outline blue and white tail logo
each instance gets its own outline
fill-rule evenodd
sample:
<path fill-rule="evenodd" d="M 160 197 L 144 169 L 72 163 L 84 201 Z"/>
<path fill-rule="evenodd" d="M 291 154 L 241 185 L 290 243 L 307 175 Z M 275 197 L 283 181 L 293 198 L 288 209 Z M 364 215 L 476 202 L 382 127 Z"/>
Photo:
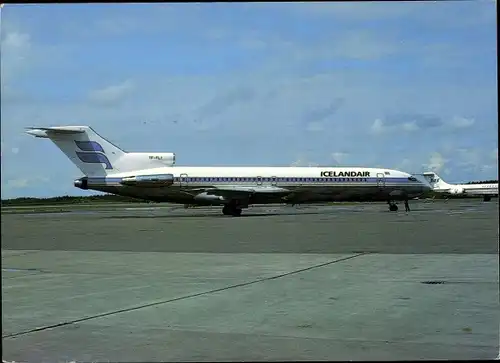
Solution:
<path fill-rule="evenodd" d="M 94 141 L 74 141 L 79 149 L 84 152 L 76 151 L 77 156 L 82 162 L 87 163 L 104 164 L 106 165 L 105 170 L 113 169 L 112 165 L 107 157 L 103 148 L 98 142 Z"/>

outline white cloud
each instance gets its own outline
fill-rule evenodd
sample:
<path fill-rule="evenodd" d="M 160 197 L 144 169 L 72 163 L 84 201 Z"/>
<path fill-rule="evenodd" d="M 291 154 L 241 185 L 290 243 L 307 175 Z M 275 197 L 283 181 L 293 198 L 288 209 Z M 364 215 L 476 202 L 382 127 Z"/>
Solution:
<path fill-rule="evenodd" d="M 452 171 L 450 168 L 446 168 L 444 169 L 443 169 L 442 173 L 445 175 L 450 175 Z"/>
<path fill-rule="evenodd" d="M 407 122 L 402 124 L 403 131 L 404 130 L 408 132 L 412 132 L 420 130 L 419 129 L 418 124 L 417 126 L 416 122 L 412 121 L 413 122 Z"/>
<path fill-rule="evenodd" d="M 25 31 L 20 31 L 9 24 L 2 24 L 1 53 L 1 74 L 2 100 L 15 98 L 16 100 L 25 97 L 24 93 L 16 83 L 24 77 L 28 77 L 32 75 L 37 76 L 36 71 L 41 70 L 46 73 L 55 72 L 53 77 L 57 82 L 57 78 L 60 74 L 61 69 L 69 65 L 73 66 L 75 63 L 71 53 L 75 46 L 74 44 L 66 44 L 48 43 L 42 44 L 34 42 L 30 34 Z"/>
<path fill-rule="evenodd" d="M 371 128 L 371 132 L 376 135 L 381 135 L 390 133 L 395 132 L 403 132 L 410 133 L 415 132 L 421 129 L 415 121 L 403 122 L 396 124 L 388 124 L 381 119 L 378 118 L 372 123 Z"/>
<path fill-rule="evenodd" d="M 29 34 L 17 32 L 8 32 L 2 40 L 1 44 L 2 50 L 2 58 L 8 56 L 13 56 L 11 55 L 17 56 L 23 58 L 23 54 L 30 48 L 31 43 Z"/>
<path fill-rule="evenodd" d="M 380 119 L 375 119 L 375 120 L 372 125 L 371 128 L 372 133 L 379 135 L 383 133 L 384 133 L 385 129 L 383 121 Z"/>
<path fill-rule="evenodd" d="M 27 178 L 23 178 L 11 179 L 7 181 L 6 187 L 9 189 L 21 189 L 29 187 L 35 184 L 43 183 L 47 183 L 50 179 L 47 177 L 29 177 Z"/>
<path fill-rule="evenodd" d="M 446 139 L 441 142 L 441 147 L 440 149 L 446 154 L 453 154 L 454 150 L 456 149 L 455 140 Z"/>
<path fill-rule="evenodd" d="M 133 81 L 129 80 L 124 81 L 124 82 L 114 85 L 109 86 L 101 89 L 91 91 L 89 94 L 89 101 L 102 105 L 112 105 L 116 104 L 122 100 L 131 93 L 134 87 Z"/>
<path fill-rule="evenodd" d="M 290 164 L 290 166 L 294 167 L 307 166 L 318 166 L 320 165 L 314 162 L 310 161 L 308 161 L 304 156 L 300 156 L 295 161 Z"/>
<path fill-rule="evenodd" d="M 14 179 L 8 180 L 7 184 L 7 188 L 12 189 L 17 189 L 26 188 L 29 184 L 29 180 L 24 178 L 20 178 L 22 179 Z"/>
<path fill-rule="evenodd" d="M 421 130 L 415 121 L 404 122 L 398 123 L 393 123 L 389 124 L 383 121 L 382 119 L 378 118 L 372 123 L 371 128 L 371 132 L 376 135 L 381 135 L 390 133 L 395 132 L 403 132 L 410 133 Z"/>
<path fill-rule="evenodd" d="M 306 130 L 312 132 L 320 132 L 324 130 L 324 126 L 323 123 L 319 122 L 311 122 L 307 124 Z"/>
<path fill-rule="evenodd" d="M 437 173 L 441 171 L 444 167 L 448 161 L 448 160 L 443 157 L 443 155 L 437 152 L 433 152 L 430 157 L 428 162 L 423 164 L 422 166 L 423 166 L 429 171 L 433 171 Z"/>
<path fill-rule="evenodd" d="M 401 170 L 405 171 L 408 170 L 413 167 L 413 163 L 410 159 L 406 158 L 404 158 L 396 167 L 397 170 Z"/>
<path fill-rule="evenodd" d="M 482 172 L 488 172 L 494 169 L 495 167 L 495 166 L 487 164 L 485 164 L 480 166 L 479 167 L 479 171 Z"/>
<path fill-rule="evenodd" d="M 333 152 L 331 155 L 332 158 L 336 164 L 340 165 L 344 163 L 347 156 L 348 158 L 349 154 L 344 152 Z"/>
<path fill-rule="evenodd" d="M 475 123 L 475 119 L 456 116 L 449 120 L 443 121 L 440 117 L 434 116 L 426 116 L 417 114 L 413 115 L 409 114 L 410 115 L 404 115 L 390 116 L 386 119 L 376 119 L 371 126 L 371 132 L 377 135 L 393 132 L 402 132 L 400 131 L 411 133 L 428 129 L 440 130 L 444 131 L 448 128 L 456 129 L 458 130 L 472 127 Z"/>
<path fill-rule="evenodd" d="M 457 149 L 456 150 L 456 154 L 458 158 L 458 161 L 460 165 L 467 165 L 472 166 L 479 165 L 482 159 L 479 150 L 475 149 L 461 148 Z"/>
<path fill-rule="evenodd" d="M 475 120 L 472 118 L 468 118 L 456 116 L 451 119 L 448 124 L 452 127 L 457 128 L 467 128 L 472 126 L 475 124 Z"/>
<path fill-rule="evenodd" d="M 31 39 L 29 34 L 15 31 L 9 31 L 1 40 L 1 55 L 2 93 L 6 90 L 5 86 L 12 77 L 16 74 L 27 67 L 31 57 L 31 47 L 32 49 Z"/>
<path fill-rule="evenodd" d="M 498 160 L 498 148 L 496 148 L 493 150 L 492 151 L 490 155 L 491 158 L 496 161 Z"/>

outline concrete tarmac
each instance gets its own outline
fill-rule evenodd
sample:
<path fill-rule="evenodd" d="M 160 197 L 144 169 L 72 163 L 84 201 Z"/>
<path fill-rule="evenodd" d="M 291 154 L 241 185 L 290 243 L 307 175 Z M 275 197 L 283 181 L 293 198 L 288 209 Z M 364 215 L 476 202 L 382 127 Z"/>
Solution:
<path fill-rule="evenodd" d="M 389 213 L 382 204 L 369 205 L 290 208 L 286 207 L 260 207 L 245 211 L 245 218 L 222 217 L 219 209 L 195 209 L 151 208 L 136 210 L 120 209 L 95 213 L 79 213 L 23 215 L 2 215 L 2 327 L 3 359 L 27 362 L 82 361 L 354 360 L 419 359 L 485 359 L 497 357 L 499 349 L 498 204 L 496 200 L 489 203 L 478 201 L 412 202 L 412 213 Z"/>

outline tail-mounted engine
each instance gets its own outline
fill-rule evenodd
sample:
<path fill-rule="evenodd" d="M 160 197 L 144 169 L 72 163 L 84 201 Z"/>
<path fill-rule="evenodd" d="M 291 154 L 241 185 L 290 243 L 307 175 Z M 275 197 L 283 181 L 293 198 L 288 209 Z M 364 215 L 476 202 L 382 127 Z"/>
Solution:
<path fill-rule="evenodd" d="M 81 189 L 86 190 L 88 189 L 88 178 L 86 177 L 81 177 L 83 178 L 76 179 L 74 182 L 74 186 Z"/>
<path fill-rule="evenodd" d="M 171 186 L 174 182 L 174 178 L 173 174 L 160 174 L 156 175 L 140 175 L 122 178 L 120 183 L 124 185 L 130 186 L 145 187 L 160 187 Z"/>

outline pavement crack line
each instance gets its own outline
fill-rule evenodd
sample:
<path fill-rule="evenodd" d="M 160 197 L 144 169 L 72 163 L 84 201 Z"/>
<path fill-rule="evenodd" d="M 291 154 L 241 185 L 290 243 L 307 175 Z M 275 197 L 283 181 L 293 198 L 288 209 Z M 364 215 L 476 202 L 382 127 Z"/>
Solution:
<path fill-rule="evenodd" d="M 101 318 L 152 307 L 197 297 L 211 294 L 228 290 L 247 286 L 259 283 L 273 280 L 293 275 L 330 265 L 352 259 L 369 254 L 369 252 L 362 252 L 360 253 L 337 259 L 323 263 L 292 271 L 273 276 L 223 287 L 207 291 L 187 295 L 175 298 L 154 302 L 133 307 L 120 309 L 108 312 L 62 322 L 55 324 L 48 325 L 20 332 L 3 335 L 1 339 L 14 338 L 20 336 L 70 325 Z"/>

